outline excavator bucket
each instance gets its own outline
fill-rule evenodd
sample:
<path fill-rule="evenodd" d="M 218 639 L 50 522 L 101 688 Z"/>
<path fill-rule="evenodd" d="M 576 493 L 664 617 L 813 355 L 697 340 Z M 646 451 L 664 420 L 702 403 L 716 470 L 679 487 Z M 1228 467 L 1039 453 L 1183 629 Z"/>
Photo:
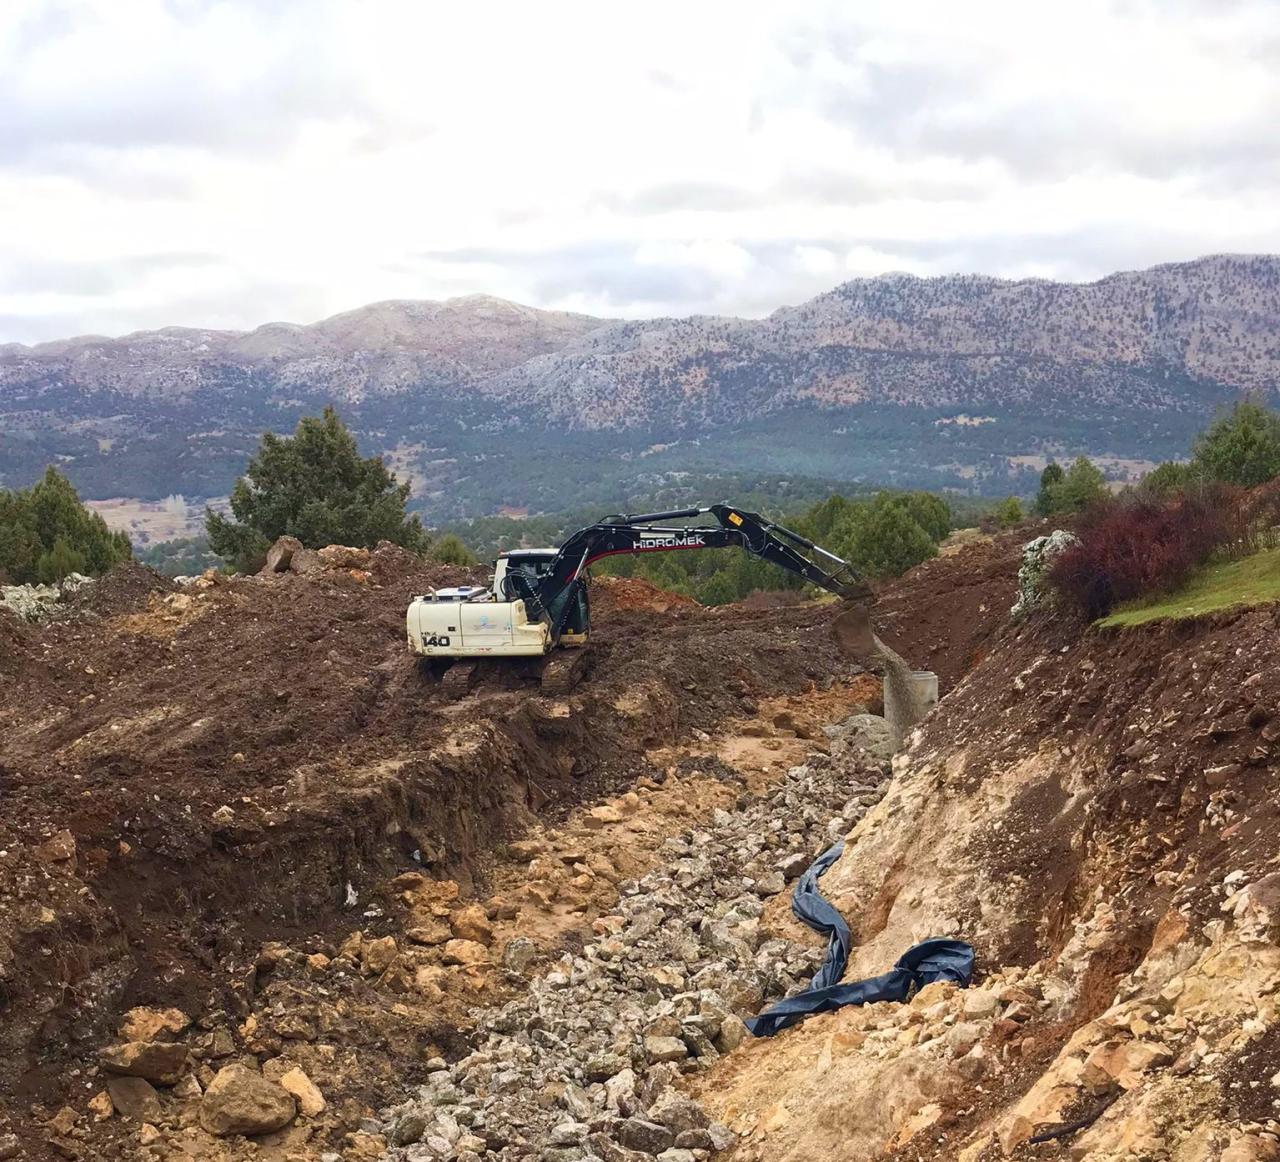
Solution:
<path fill-rule="evenodd" d="M 847 606 L 836 618 L 832 626 L 835 638 L 842 653 L 855 660 L 865 662 L 875 658 L 882 652 L 872 627 L 869 608 L 865 603 L 856 603 Z"/>

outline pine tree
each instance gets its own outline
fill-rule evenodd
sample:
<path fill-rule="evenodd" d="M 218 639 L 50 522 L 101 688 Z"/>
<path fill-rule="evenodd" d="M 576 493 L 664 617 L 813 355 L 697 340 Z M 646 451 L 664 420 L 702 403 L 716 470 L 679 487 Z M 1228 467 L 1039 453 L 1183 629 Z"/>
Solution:
<path fill-rule="evenodd" d="M 31 489 L 0 493 L 0 571 L 16 583 L 57 582 L 73 571 L 98 576 L 131 555 L 131 545 L 125 533 L 112 533 L 101 516 L 85 507 L 69 480 L 51 466 Z"/>
<path fill-rule="evenodd" d="M 1054 461 L 1050 461 L 1042 472 L 1040 480 L 1039 490 L 1035 504 L 1035 512 L 1041 516 L 1047 516 L 1056 511 L 1056 491 L 1062 484 L 1065 474 L 1061 466 Z"/>
<path fill-rule="evenodd" d="M 291 438 L 265 433 L 258 450 L 232 489 L 230 505 L 234 521 L 207 509 L 205 521 L 211 549 L 243 571 L 256 570 L 274 539 L 291 534 L 309 549 L 341 544 L 372 548 L 379 540 L 388 540 L 418 552 L 426 551 L 428 538 L 418 517 L 405 514 L 411 484 L 398 482 L 379 457 L 360 458 L 356 440 L 331 407 L 326 407 L 322 417 L 303 417 Z"/>
<path fill-rule="evenodd" d="M 1198 478 L 1198 472 L 1191 465 L 1172 461 L 1167 461 L 1160 464 L 1141 479 L 1139 486 L 1143 492 L 1160 497 L 1166 497 L 1185 489 Z"/>
<path fill-rule="evenodd" d="M 1102 472 L 1084 455 L 1076 458 L 1065 472 L 1058 464 L 1051 462 L 1043 471 L 1035 508 L 1039 515 L 1046 516 L 1061 512 L 1078 512 L 1107 495 L 1105 479 Z"/>
<path fill-rule="evenodd" d="M 1212 479 L 1248 487 L 1263 483 L 1280 474 L 1280 416 L 1259 403 L 1252 401 L 1240 401 L 1228 413 L 1216 419 L 1197 441 L 1193 451 L 1192 467 Z"/>
<path fill-rule="evenodd" d="M 440 563 L 461 566 L 473 565 L 477 563 L 477 557 L 455 533 L 446 533 L 433 542 L 429 555 L 432 560 Z"/>
<path fill-rule="evenodd" d="M 997 523 L 1002 528 L 1009 528 L 1021 522 L 1024 517 L 1022 506 L 1018 497 L 1010 496 L 998 504 L 993 512 Z"/>
<path fill-rule="evenodd" d="M 1091 504 L 1107 495 L 1105 476 L 1086 456 L 1078 456 L 1065 474 L 1060 489 L 1058 510 L 1082 511 Z"/>
<path fill-rule="evenodd" d="M 851 563 L 862 573 L 878 577 L 897 576 L 937 553 L 936 543 L 922 527 L 900 506 L 888 504 L 872 508 L 865 519 L 856 525 L 849 551 Z"/>

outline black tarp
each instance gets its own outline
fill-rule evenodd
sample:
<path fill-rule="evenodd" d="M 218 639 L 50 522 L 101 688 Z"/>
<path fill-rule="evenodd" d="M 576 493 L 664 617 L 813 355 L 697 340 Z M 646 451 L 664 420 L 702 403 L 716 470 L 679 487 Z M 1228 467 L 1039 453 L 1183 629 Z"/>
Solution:
<path fill-rule="evenodd" d="M 839 984 L 847 965 L 851 943 L 850 929 L 837 909 L 820 894 L 817 880 L 843 854 L 843 840 L 822 853 L 800 877 L 793 892 L 792 909 L 797 919 L 829 938 L 825 960 L 805 991 L 782 1001 L 744 1023 L 755 1036 L 769 1036 L 811 1014 L 829 1011 L 851 1004 L 906 1000 L 914 991 L 934 981 L 947 980 L 964 987 L 971 981 L 975 952 L 970 944 L 954 939 L 929 939 L 908 949 L 888 973 L 855 982 Z"/>

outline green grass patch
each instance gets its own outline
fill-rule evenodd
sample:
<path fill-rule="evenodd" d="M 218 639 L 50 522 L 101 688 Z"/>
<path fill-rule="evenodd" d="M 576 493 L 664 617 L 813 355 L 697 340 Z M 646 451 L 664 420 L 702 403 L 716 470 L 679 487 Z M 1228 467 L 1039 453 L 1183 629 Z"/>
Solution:
<path fill-rule="evenodd" d="M 1280 601 L 1280 548 L 1273 548 L 1244 558 L 1206 566 L 1199 570 L 1186 585 L 1171 593 L 1127 603 L 1096 623 L 1100 627 L 1131 626 L 1161 619 L 1190 619 L 1235 606 L 1251 606 Z"/>

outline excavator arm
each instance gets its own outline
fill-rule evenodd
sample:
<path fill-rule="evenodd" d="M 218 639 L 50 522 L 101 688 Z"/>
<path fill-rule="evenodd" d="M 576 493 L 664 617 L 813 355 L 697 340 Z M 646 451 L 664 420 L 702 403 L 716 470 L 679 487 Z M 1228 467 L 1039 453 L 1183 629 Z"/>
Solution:
<path fill-rule="evenodd" d="M 573 604 L 567 599 L 589 564 L 608 556 L 718 548 L 740 548 L 849 601 L 865 601 L 872 591 L 849 563 L 803 536 L 756 513 L 721 504 L 654 513 L 610 516 L 573 534 L 563 543 L 545 576 L 539 580 L 511 575 L 512 596 L 524 599 L 531 616 L 547 617 L 557 640 Z M 717 525 L 665 525 L 657 522 L 687 519 L 710 514 Z"/>

